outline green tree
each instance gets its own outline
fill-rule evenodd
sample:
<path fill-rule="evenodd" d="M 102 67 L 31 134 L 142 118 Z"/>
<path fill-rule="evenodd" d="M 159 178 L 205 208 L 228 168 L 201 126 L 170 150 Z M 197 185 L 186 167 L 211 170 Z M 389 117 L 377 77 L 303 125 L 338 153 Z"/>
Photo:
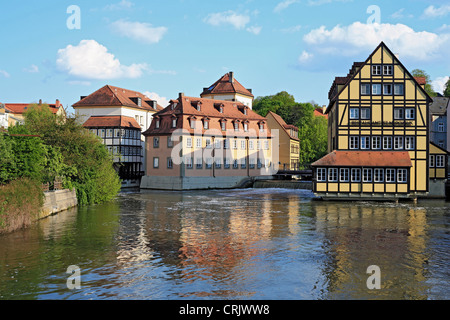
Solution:
<path fill-rule="evenodd" d="M 450 77 L 449 79 L 446 83 L 444 89 L 443 95 L 446 97 L 450 97 Z"/>
<path fill-rule="evenodd" d="M 437 94 L 433 89 L 431 84 L 431 80 L 429 75 L 423 70 L 419 69 L 415 69 L 410 73 L 414 76 L 412 77 L 423 77 L 426 79 L 425 90 L 429 95 L 431 97 L 436 97 L 437 95 Z"/>
<path fill-rule="evenodd" d="M 0 166 L 0 185 L 5 184 L 11 180 L 15 177 L 16 168 L 16 164 L 14 156 L 14 153 L 12 149 L 12 142 L 9 138 L 6 133 L 0 132 L 0 153 L 1 157 Z"/>
<path fill-rule="evenodd" d="M 70 117 L 66 119 L 59 118 L 49 113 L 48 106 L 33 106 L 25 115 L 25 125 L 31 132 L 38 133 L 42 138 L 45 144 L 52 147 L 56 153 L 60 152 L 62 157 L 63 165 L 59 170 L 63 171 L 65 187 L 75 187 L 77 191 L 77 196 L 79 204 L 91 204 L 104 202 L 113 199 L 121 189 L 121 182 L 117 173 L 113 167 L 113 160 L 108 151 L 99 138 L 93 135 L 81 125 L 77 117 Z M 57 162 L 57 155 L 48 158 Z"/>

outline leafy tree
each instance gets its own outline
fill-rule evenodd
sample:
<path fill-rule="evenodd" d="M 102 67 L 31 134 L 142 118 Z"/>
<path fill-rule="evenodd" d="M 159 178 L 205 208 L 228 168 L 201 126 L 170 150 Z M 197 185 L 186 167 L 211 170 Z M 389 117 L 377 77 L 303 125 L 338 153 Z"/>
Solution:
<path fill-rule="evenodd" d="M 16 164 L 14 156 L 14 153 L 12 149 L 12 142 L 10 138 L 4 133 L 0 132 L 0 153 L 1 157 L 0 166 L 0 185 L 8 182 L 14 178 L 16 170 Z"/>
<path fill-rule="evenodd" d="M 62 171 L 65 179 L 64 183 L 65 187 L 75 187 L 77 191 L 77 196 L 79 204 L 91 204 L 104 202 L 113 199 L 121 189 L 121 183 L 119 177 L 113 166 L 113 160 L 108 151 L 99 138 L 93 135 L 81 125 L 76 117 L 70 117 L 66 119 L 59 118 L 52 114 L 47 105 L 32 107 L 25 115 L 25 125 L 31 132 L 38 133 L 42 138 L 45 144 L 54 148 L 54 152 L 53 157 L 49 157 L 49 161 L 57 162 L 58 152 L 60 152 L 63 162 L 63 166 L 56 169 L 54 173 L 58 171 Z"/>
<path fill-rule="evenodd" d="M 449 80 L 446 82 L 443 94 L 446 97 L 450 97 L 450 77 Z"/>
<path fill-rule="evenodd" d="M 425 90 L 429 95 L 431 97 L 436 97 L 437 95 L 437 94 L 433 89 L 431 85 L 431 80 L 429 75 L 423 70 L 419 69 L 415 69 L 410 73 L 414 76 L 412 77 L 423 77 L 426 79 Z"/>

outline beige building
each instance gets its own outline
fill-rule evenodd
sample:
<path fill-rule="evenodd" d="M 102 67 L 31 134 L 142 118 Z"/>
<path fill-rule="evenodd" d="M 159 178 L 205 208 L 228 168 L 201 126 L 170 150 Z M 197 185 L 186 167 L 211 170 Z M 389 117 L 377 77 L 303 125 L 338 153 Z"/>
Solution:
<path fill-rule="evenodd" d="M 0 127 L 6 128 L 10 126 L 14 126 L 15 124 L 24 122 L 24 114 L 32 107 L 36 105 L 43 105 L 42 100 L 40 100 L 38 104 L 22 103 L 0 103 Z M 56 100 L 55 104 L 47 104 L 52 113 L 58 116 L 62 115 L 65 119 L 66 114 L 65 110 L 59 100 Z"/>
<path fill-rule="evenodd" d="M 175 190 L 221 188 L 232 188 L 252 179 L 270 178 L 275 167 L 272 161 L 272 136 L 265 118 L 252 111 L 250 107 L 238 102 L 217 100 L 184 96 L 181 92 L 177 100 L 171 100 L 169 106 L 154 115 L 154 119 L 149 129 L 143 133 L 146 138 L 146 146 L 147 158 L 146 175 L 142 178 L 141 189 L 160 189 Z"/>
<path fill-rule="evenodd" d="M 277 129 L 279 133 L 279 170 L 299 170 L 299 162 L 300 142 L 298 136 L 298 128 L 295 126 L 286 124 L 282 117 L 275 113 L 270 110 L 266 116 L 268 128 L 272 131 Z"/>

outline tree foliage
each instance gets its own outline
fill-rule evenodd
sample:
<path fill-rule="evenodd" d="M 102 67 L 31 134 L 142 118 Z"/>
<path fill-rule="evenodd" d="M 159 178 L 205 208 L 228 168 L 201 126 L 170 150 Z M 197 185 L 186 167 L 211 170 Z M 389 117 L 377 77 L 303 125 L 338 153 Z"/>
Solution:
<path fill-rule="evenodd" d="M 318 117 L 314 116 L 314 110 L 319 106 L 308 103 L 300 103 L 296 102 L 294 97 L 285 91 L 276 94 L 276 95 L 260 97 L 256 98 L 253 104 L 253 110 L 262 116 L 266 116 L 269 110 L 281 116 L 287 124 L 295 125 L 299 128 L 300 150 L 300 163 L 307 164 L 313 162 L 326 154 L 327 148 L 327 121 L 325 117 Z"/>
<path fill-rule="evenodd" d="M 444 88 L 443 95 L 446 97 L 450 97 L 450 77 L 449 79 L 446 83 Z"/>
<path fill-rule="evenodd" d="M 412 77 L 423 77 L 426 79 L 425 90 L 431 98 L 432 97 L 436 97 L 437 95 L 437 94 L 433 89 L 431 84 L 431 80 L 429 75 L 428 74 L 428 73 L 423 70 L 419 69 L 415 69 L 410 73 L 414 76 Z"/>

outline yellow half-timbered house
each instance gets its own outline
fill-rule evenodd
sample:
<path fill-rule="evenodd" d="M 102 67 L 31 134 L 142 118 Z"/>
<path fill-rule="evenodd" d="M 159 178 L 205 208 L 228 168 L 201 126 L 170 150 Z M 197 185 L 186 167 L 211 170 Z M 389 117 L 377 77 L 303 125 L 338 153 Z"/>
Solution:
<path fill-rule="evenodd" d="M 431 99 L 424 89 L 424 78 L 414 78 L 387 46 L 382 42 L 368 58 L 365 62 L 355 62 L 346 77 L 336 77 L 329 92 L 330 102 L 326 110 L 328 117 L 328 138 L 329 154 L 312 164 L 314 171 L 314 193 L 325 199 L 383 199 L 415 198 L 427 195 L 429 188 L 429 110 Z"/>

